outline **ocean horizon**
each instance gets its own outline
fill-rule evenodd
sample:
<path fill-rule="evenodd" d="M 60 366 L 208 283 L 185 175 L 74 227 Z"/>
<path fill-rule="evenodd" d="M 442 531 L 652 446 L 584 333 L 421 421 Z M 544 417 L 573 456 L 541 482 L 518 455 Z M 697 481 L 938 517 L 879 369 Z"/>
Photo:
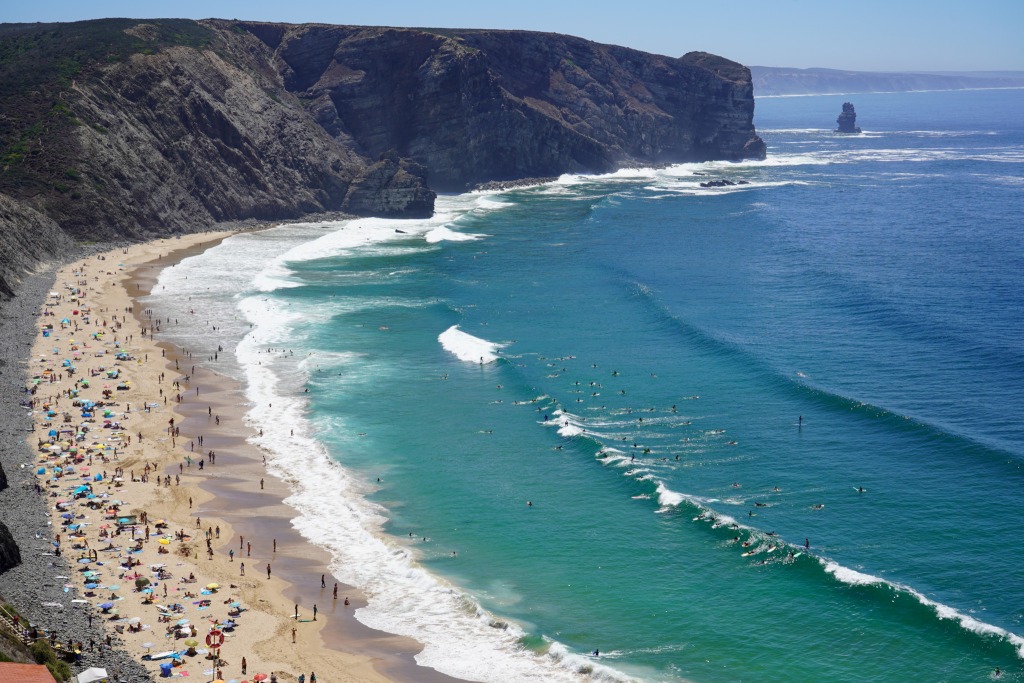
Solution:
<path fill-rule="evenodd" d="M 529 188 L 441 196 L 430 220 L 367 219 L 287 225 L 233 237 L 162 272 L 147 305 L 165 320 L 162 337 L 202 357 L 224 347 L 215 369 L 241 381 L 250 405 L 247 417 L 272 473 L 291 483 L 296 529 L 331 552 L 333 576 L 364 591 L 370 603 L 355 614 L 363 624 L 422 642 L 418 663 L 466 680 L 820 681 L 991 680 L 1024 680 L 1024 571 L 1012 544 L 1022 525 L 1024 446 L 1024 245 L 1018 236 L 1024 208 L 1024 90 L 857 94 L 859 136 L 832 133 L 844 95 L 759 98 L 755 122 L 768 147 L 767 159 L 628 169 L 600 176 L 569 175 Z"/>

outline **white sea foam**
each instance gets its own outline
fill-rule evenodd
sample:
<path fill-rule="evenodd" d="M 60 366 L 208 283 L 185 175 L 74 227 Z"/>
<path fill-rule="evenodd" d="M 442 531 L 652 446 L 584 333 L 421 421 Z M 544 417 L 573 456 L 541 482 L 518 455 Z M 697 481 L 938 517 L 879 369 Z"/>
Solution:
<path fill-rule="evenodd" d="M 458 325 L 453 325 L 438 336 L 438 340 L 444 349 L 463 361 L 485 364 L 497 361 L 499 357 L 497 352 L 504 348 L 503 344 L 491 342 L 471 335 L 460 330 Z"/>
<path fill-rule="evenodd" d="M 656 490 L 659 504 L 664 508 L 678 507 L 686 498 L 683 494 L 672 490 L 665 486 L 664 482 L 659 482 Z"/>
<path fill-rule="evenodd" d="M 486 235 L 456 232 L 445 226 L 440 226 L 428 232 L 425 236 L 425 242 L 432 244 L 444 241 L 473 241 L 486 237 Z"/>

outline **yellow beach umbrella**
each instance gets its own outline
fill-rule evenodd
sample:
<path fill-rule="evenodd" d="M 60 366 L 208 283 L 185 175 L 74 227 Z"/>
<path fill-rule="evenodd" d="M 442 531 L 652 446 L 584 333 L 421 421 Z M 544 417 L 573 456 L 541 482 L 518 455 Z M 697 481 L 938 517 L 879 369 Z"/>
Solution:
<path fill-rule="evenodd" d="M 214 590 L 218 589 L 220 587 L 218 583 L 210 583 L 206 585 L 206 589 Z"/>
<path fill-rule="evenodd" d="M 172 542 L 169 539 L 165 538 L 160 538 L 158 542 L 162 545 L 168 545 Z"/>

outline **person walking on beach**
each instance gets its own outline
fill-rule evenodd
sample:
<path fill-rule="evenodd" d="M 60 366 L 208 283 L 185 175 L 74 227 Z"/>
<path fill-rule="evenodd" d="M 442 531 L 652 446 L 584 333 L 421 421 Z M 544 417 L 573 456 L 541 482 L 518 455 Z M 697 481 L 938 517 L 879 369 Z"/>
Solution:
<path fill-rule="evenodd" d="M 294 619 L 298 620 L 299 614 L 299 610 L 297 602 L 294 607 L 295 613 Z"/>
<path fill-rule="evenodd" d="M 245 576 L 245 566 L 244 562 L 240 562 L 240 574 L 241 576 Z"/>
<path fill-rule="evenodd" d="M 325 574 L 322 574 L 321 579 L 321 588 L 325 588 L 326 584 L 325 583 Z"/>
<path fill-rule="evenodd" d="M 337 582 L 335 582 L 333 588 L 333 599 L 335 600 L 337 599 L 338 591 L 338 586 Z"/>
<path fill-rule="evenodd" d="M 316 621 L 317 619 L 317 614 L 318 610 L 316 604 L 314 604 L 313 607 L 313 620 Z"/>
<path fill-rule="evenodd" d="M 268 562 L 267 567 L 267 575 L 268 581 L 271 577 L 271 566 Z"/>
<path fill-rule="evenodd" d="M 296 643 L 296 628 L 292 627 L 291 631 L 292 639 L 292 644 Z"/>

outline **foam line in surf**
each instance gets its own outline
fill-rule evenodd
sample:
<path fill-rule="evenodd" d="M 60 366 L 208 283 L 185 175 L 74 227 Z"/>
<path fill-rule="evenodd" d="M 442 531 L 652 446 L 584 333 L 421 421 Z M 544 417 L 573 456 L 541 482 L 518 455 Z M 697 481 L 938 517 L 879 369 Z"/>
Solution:
<path fill-rule="evenodd" d="M 989 636 L 1003 639 L 1012 644 L 1020 658 L 1024 659 L 1024 638 L 997 626 L 981 621 L 954 608 L 929 598 L 918 591 L 906 585 L 856 571 L 831 560 L 819 558 L 825 572 L 841 582 L 850 585 L 859 586 L 876 585 L 888 587 L 911 596 L 921 604 L 933 610 L 939 619 L 956 621 L 963 629 L 981 636 Z"/>

